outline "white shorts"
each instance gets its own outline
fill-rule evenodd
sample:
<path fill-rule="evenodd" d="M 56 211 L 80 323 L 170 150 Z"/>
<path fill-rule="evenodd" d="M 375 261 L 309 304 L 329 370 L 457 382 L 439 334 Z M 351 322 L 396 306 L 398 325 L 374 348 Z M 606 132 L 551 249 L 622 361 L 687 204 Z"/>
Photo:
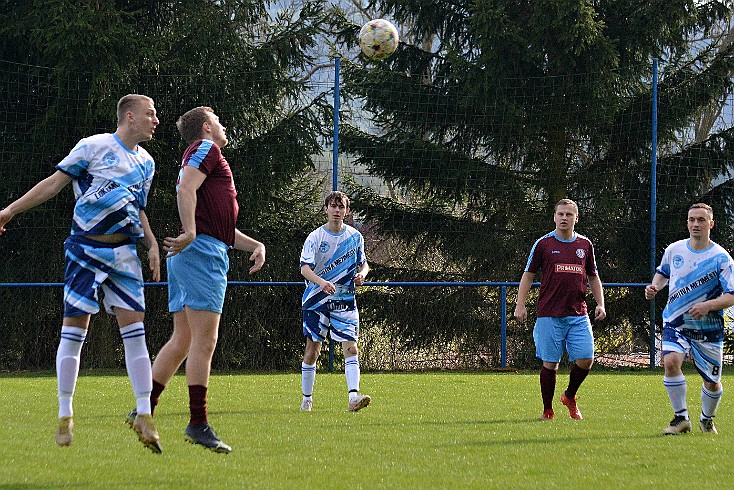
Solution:
<path fill-rule="evenodd" d="M 702 332 L 683 330 L 665 326 L 663 330 L 663 340 L 662 344 L 663 356 L 667 353 L 674 352 L 681 353 L 691 356 L 695 367 L 704 380 L 713 383 L 721 382 L 723 359 L 723 332 L 715 332 L 708 335 Z"/>

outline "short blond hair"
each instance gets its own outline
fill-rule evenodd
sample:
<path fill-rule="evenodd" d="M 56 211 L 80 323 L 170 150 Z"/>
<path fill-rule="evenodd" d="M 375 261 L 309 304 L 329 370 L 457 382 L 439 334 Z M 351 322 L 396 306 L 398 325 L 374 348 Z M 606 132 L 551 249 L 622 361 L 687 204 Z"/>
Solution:
<path fill-rule="evenodd" d="M 143 101 L 153 102 L 153 99 L 147 96 L 139 94 L 128 94 L 119 99 L 117 106 L 117 114 L 118 126 L 121 125 L 124 120 L 127 113 L 132 111 Z"/>
<path fill-rule="evenodd" d="M 555 204 L 554 209 L 554 213 L 560 205 L 570 205 L 574 207 L 576 214 L 578 214 L 579 208 L 578 210 L 578 206 L 576 202 L 570 199 L 565 198 L 560 200 Z"/>
<path fill-rule="evenodd" d="M 705 203 L 694 203 L 689 207 L 689 211 L 695 209 L 703 209 L 708 212 L 709 218 L 713 220 L 713 208 L 709 205 Z"/>

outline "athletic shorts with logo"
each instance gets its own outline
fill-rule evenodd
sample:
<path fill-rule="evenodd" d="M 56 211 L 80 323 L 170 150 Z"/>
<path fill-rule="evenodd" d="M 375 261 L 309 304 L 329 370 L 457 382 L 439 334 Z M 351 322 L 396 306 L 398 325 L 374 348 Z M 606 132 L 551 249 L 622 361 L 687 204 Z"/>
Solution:
<path fill-rule="evenodd" d="M 114 244 L 100 242 L 86 238 L 82 235 L 71 235 L 64 243 L 65 256 L 64 317 L 72 317 L 98 313 L 100 300 L 108 313 L 113 314 L 115 307 L 136 311 L 145 311 L 142 270 L 134 242 L 130 240 Z"/>

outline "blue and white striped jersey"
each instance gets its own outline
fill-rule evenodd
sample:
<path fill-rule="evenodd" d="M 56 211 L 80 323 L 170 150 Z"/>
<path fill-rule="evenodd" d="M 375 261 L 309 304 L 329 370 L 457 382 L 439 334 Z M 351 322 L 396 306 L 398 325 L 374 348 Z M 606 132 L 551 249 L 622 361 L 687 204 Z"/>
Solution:
<path fill-rule="evenodd" d="M 76 202 L 71 232 L 72 235 L 108 234 L 121 233 L 134 238 L 140 238 L 144 235 L 139 213 L 139 209 L 145 209 L 155 169 L 154 161 L 148 152 L 139 145 L 137 151 L 129 150 L 115 134 L 106 133 L 83 138 L 55 168 L 74 178 L 73 185 Z"/>
<path fill-rule="evenodd" d="M 354 308 L 355 300 L 355 288 L 353 280 L 358 268 L 366 261 L 363 238 L 360 232 L 345 223 L 343 232 L 335 234 L 328 231 L 324 225 L 310 233 L 304 244 L 300 259 L 300 266 L 306 264 L 312 267 L 317 275 L 336 285 L 336 293 L 332 295 L 326 295 L 319 286 L 308 281 L 302 299 L 302 310 L 328 309 L 328 303 L 335 301 L 343 303 L 350 303 Z"/>
<path fill-rule="evenodd" d="M 718 330 L 724 328 L 723 310 L 713 311 L 696 321 L 688 312 L 694 304 L 715 298 L 725 293 L 734 293 L 734 263 L 728 252 L 718 244 L 714 243 L 704 251 L 696 251 L 690 248 L 688 239 L 675 242 L 667 247 L 656 272 L 669 279 L 669 292 L 668 301 L 663 312 L 663 322 L 673 327 L 701 330 Z"/>

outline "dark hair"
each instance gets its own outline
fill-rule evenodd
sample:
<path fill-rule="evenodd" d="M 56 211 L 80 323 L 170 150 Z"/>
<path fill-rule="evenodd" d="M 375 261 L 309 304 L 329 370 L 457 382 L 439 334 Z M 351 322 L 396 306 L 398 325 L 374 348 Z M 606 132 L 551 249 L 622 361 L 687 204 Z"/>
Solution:
<path fill-rule="evenodd" d="M 202 134 L 202 128 L 204 123 L 210 121 L 211 114 L 215 114 L 211 107 L 203 106 L 199 106 L 188 111 L 178 118 L 176 126 L 180 134 L 186 143 L 190 145 L 201 138 Z"/>
<path fill-rule="evenodd" d="M 325 198 L 324 202 L 324 206 L 328 207 L 331 202 L 334 202 L 338 204 L 344 204 L 346 208 L 350 208 L 350 201 L 348 196 L 344 192 L 340 191 L 333 191 Z"/>

